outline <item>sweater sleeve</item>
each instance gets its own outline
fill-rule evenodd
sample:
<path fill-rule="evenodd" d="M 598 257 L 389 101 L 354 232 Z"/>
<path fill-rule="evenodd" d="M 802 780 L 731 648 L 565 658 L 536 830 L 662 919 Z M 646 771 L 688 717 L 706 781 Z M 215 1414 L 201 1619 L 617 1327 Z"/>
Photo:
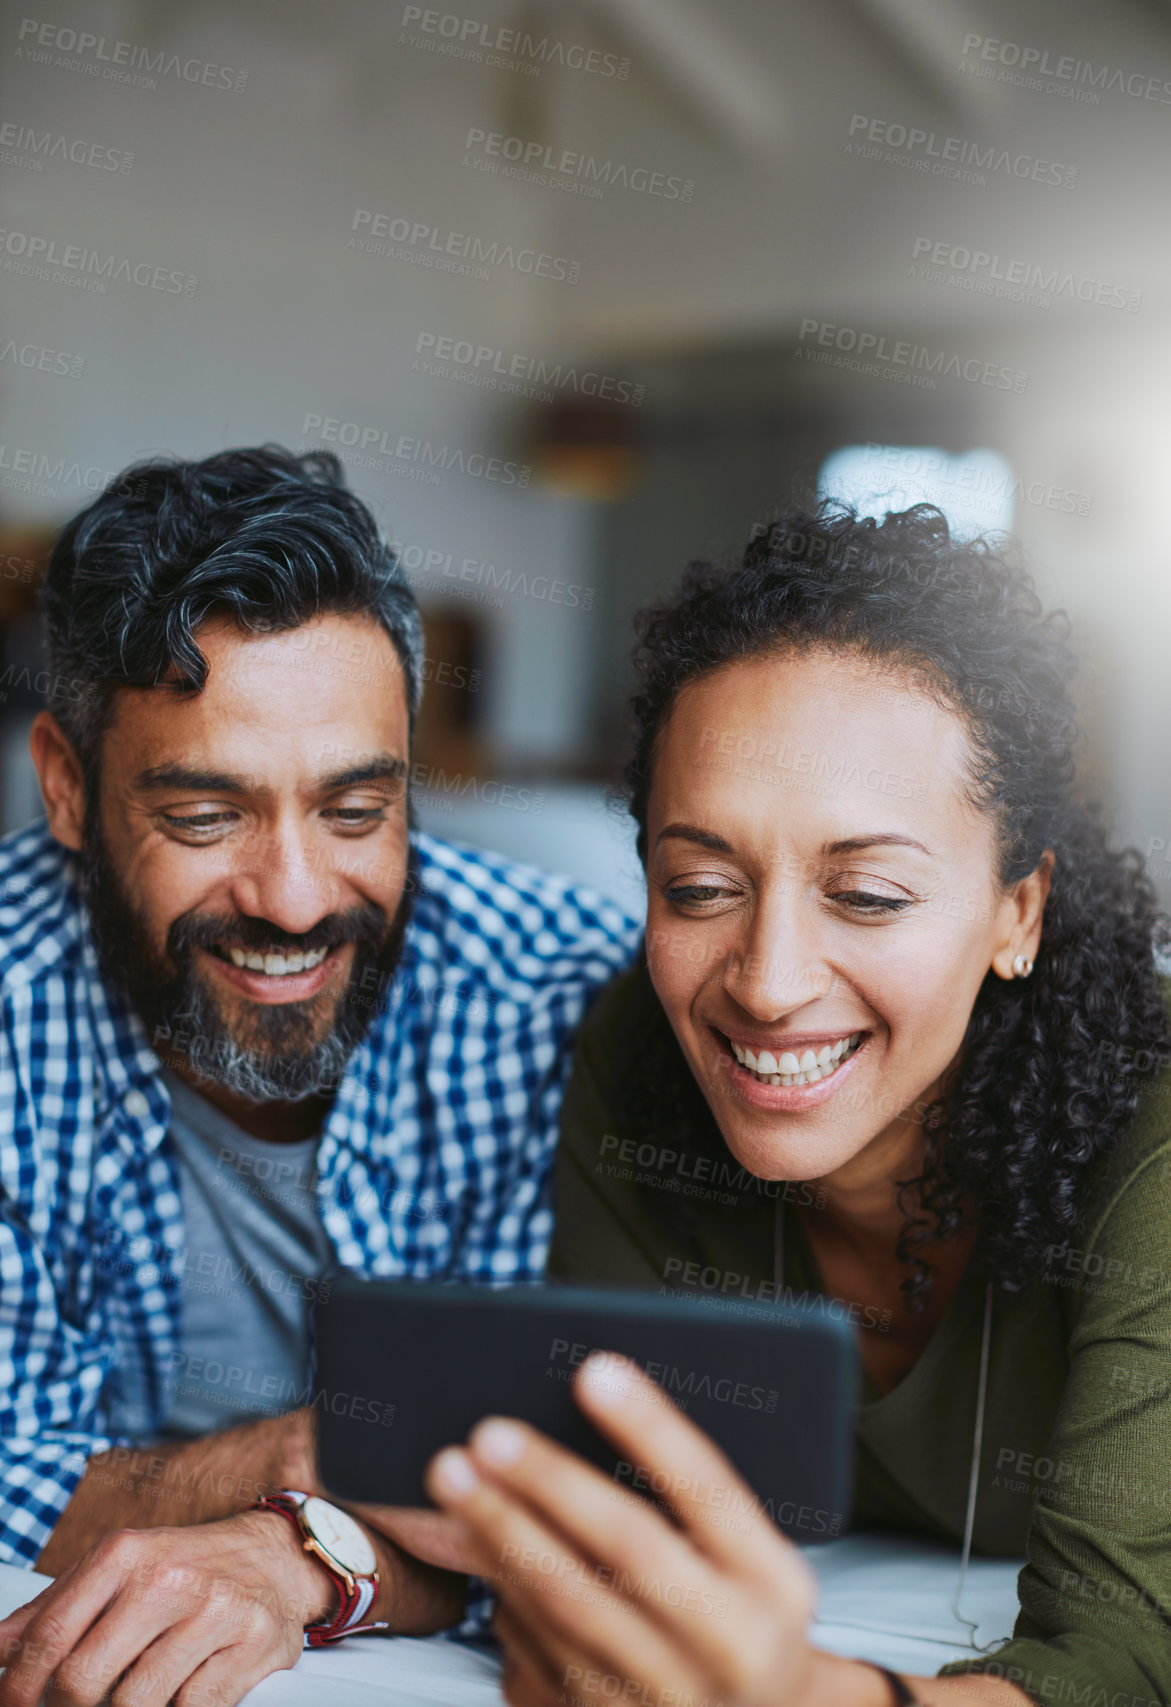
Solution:
<path fill-rule="evenodd" d="M 1038 1492 L 1029 1527 L 1026 1566 L 1019 1579 L 1020 1610 L 1012 1640 L 992 1656 L 949 1666 L 941 1675 L 975 1671 L 1006 1678 L 1042 1704 L 1099 1703 L 1103 1707 L 1157 1707 L 1171 1700 L 1171 1143 L 1164 1080 L 1111 1162 L 1083 1241 L 1050 1248 L 1049 1278 L 1074 1288 L 1069 1374 L 1045 1459 L 1030 1467 Z"/>

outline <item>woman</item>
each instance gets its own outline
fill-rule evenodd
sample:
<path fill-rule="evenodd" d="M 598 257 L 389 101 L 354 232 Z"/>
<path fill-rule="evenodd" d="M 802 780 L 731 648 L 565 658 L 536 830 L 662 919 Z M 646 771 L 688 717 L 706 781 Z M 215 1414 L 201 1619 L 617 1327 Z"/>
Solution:
<path fill-rule="evenodd" d="M 997 1653 L 909 1681 L 817 1652 L 807 1635 L 813 1600 L 802 1557 L 762 1518 L 738 1534 L 677 1503 L 676 1521 L 610 1499 L 605 1479 L 520 1425 L 493 1419 L 433 1466 L 433 1492 L 470 1534 L 483 1571 L 499 1587 L 512 1702 L 734 1701 L 744 1707 L 924 1701 L 1149 1703 L 1171 1700 L 1171 1126 L 1164 1101 L 1171 1037 L 1153 956 L 1154 901 L 1136 856 L 1114 854 L 1075 786 L 1069 648 L 1022 574 L 990 548 L 952 541 L 941 513 L 923 505 L 876 523 L 826 506 L 774 524 L 732 574 L 695 566 L 675 601 L 641 620 L 629 794 L 649 886 L 645 961 L 606 991 L 586 1023 L 563 1117 L 552 1272 L 562 1279 L 837 1301 L 856 1323 L 865 1382 L 858 1420 L 858 1525 L 893 1527 L 1028 1560 L 1014 1639 Z M 676 1411 L 647 1408 L 641 1378 L 631 1370 L 619 1395 L 612 1367 L 579 1401 L 624 1450 L 686 1484 L 717 1473 L 715 1449 Z M 668 1572 L 726 1600 L 723 1619 L 667 1609 L 644 1591 Z M 609 1167 L 615 1138 L 685 1158 L 663 1170 Z M 562 1561 L 552 1574 L 500 1569 L 529 1547 Z"/>

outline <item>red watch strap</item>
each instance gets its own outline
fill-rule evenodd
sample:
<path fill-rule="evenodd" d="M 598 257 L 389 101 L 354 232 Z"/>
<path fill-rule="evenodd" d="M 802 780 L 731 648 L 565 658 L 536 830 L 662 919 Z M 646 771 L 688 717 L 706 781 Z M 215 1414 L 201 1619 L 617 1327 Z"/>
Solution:
<path fill-rule="evenodd" d="M 304 1648 L 312 1648 L 337 1642 L 351 1635 L 375 1632 L 389 1628 L 385 1621 L 359 1622 L 373 1603 L 377 1590 L 377 1578 L 355 1578 L 351 1588 L 340 1573 L 314 1552 L 314 1556 L 338 1589 L 339 1605 L 332 1616 L 304 1628 Z M 263 1496 L 247 1509 L 278 1512 L 292 1524 L 299 1537 L 305 1537 L 299 1518 L 299 1510 L 307 1496 L 293 1489 Z"/>

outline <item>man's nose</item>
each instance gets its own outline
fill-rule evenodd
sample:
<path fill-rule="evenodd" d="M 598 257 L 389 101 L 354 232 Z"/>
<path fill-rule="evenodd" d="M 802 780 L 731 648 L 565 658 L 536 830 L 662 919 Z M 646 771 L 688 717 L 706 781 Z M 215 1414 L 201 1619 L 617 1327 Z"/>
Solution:
<path fill-rule="evenodd" d="M 258 835 L 241 848 L 230 875 L 231 897 L 241 914 L 265 919 L 291 935 L 304 934 L 337 908 L 341 880 L 306 838 L 289 829 L 267 835 Z"/>

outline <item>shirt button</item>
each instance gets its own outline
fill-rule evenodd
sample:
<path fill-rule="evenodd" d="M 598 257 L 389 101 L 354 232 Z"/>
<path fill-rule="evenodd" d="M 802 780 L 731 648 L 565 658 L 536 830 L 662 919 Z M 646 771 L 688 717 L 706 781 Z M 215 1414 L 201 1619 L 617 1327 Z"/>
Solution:
<path fill-rule="evenodd" d="M 148 1115 L 150 1106 L 146 1097 L 141 1091 L 133 1090 L 127 1094 L 124 1100 L 124 1106 L 127 1113 L 136 1118 L 142 1118 Z"/>

